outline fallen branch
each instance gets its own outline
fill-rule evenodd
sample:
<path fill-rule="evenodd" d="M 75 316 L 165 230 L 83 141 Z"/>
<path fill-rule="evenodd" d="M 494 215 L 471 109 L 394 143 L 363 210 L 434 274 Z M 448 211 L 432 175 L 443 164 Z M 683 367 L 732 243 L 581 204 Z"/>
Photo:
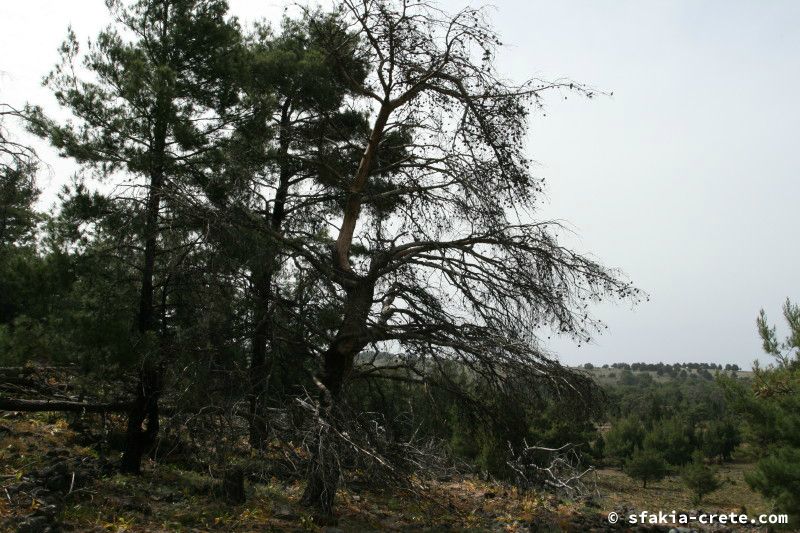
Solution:
<path fill-rule="evenodd" d="M 0 410 L 9 411 L 36 412 L 61 411 L 62 412 L 90 412 L 94 413 L 113 412 L 127 412 L 132 407 L 132 402 L 128 401 L 122 401 L 106 403 L 90 403 L 75 401 L 33 400 L 6 398 L 0 398 Z"/>
<path fill-rule="evenodd" d="M 76 367 L 73 365 L 64 365 L 62 366 L 26 366 L 4 367 L 0 367 L 0 373 L 13 374 L 27 374 L 45 371 L 72 370 Z"/>
<path fill-rule="evenodd" d="M 569 443 L 557 448 L 551 448 L 536 446 L 530 446 L 524 441 L 524 447 L 518 455 L 509 442 L 512 459 L 506 463 L 515 473 L 517 487 L 522 491 L 534 488 L 546 488 L 574 496 L 588 495 L 596 492 L 596 487 L 586 483 L 583 478 L 596 470 L 592 467 L 582 467 L 583 462 L 575 446 Z"/>

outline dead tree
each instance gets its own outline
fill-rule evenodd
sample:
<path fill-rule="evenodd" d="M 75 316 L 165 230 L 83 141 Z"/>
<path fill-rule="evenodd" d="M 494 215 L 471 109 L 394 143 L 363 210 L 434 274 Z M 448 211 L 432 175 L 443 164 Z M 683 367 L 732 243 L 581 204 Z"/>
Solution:
<path fill-rule="evenodd" d="M 305 320 L 306 332 L 321 340 L 317 429 L 303 502 L 330 514 L 341 471 L 335 445 L 337 412 L 357 355 L 367 347 L 396 354 L 398 363 L 420 381 L 458 389 L 440 370 L 445 363 L 454 362 L 500 394 L 514 395 L 525 402 L 525 389 L 547 386 L 561 394 L 581 395 L 590 382 L 562 367 L 538 348 L 537 332 L 545 326 L 585 342 L 599 325 L 586 314 L 587 305 L 604 297 L 636 298 L 637 290 L 617 273 L 558 244 L 559 223 L 536 219 L 535 205 L 544 184 L 533 175 L 525 151 L 528 116 L 546 91 L 577 91 L 591 98 L 591 91 L 566 79 L 552 83 L 533 79 L 518 85 L 503 80 L 492 64 L 498 41 L 480 10 L 466 9 L 451 18 L 425 2 L 405 0 L 345 0 L 336 15 L 341 22 L 319 29 L 325 51 L 354 96 L 342 105 L 370 117 L 370 129 L 352 149 L 362 155 L 354 173 L 343 167 L 320 167 L 320 178 L 287 192 L 287 206 L 302 213 L 303 223 L 267 233 L 289 251 L 296 270 L 315 272 L 321 306 L 338 314 L 332 326 Z M 354 57 L 369 68 L 365 81 L 347 76 Z M 373 369 L 372 378 L 392 378 L 387 367 Z"/>

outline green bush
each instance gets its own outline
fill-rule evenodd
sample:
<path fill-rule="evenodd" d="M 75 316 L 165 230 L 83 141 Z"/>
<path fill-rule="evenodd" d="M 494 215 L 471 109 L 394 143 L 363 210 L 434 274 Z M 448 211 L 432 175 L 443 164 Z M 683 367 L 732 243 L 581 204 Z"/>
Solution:
<path fill-rule="evenodd" d="M 710 421 L 705 429 L 700 435 L 701 446 L 705 455 L 710 458 L 714 458 L 719 457 L 726 461 L 730 461 L 732 453 L 741 442 L 740 433 L 737 425 L 730 419 L 718 420 Z"/>
<path fill-rule="evenodd" d="M 615 421 L 605 437 L 605 451 L 607 456 L 618 460 L 622 462 L 631 457 L 636 449 L 642 447 L 645 431 L 643 426 L 639 420 L 633 417 L 629 417 Z"/>
<path fill-rule="evenodd" d="M 776 449 L 758 462 L 755 469 L 746 476 L 746 481 L 755 490 L 774 500 L 777 508 L 796 517 L 800 515 L 800 448 L 785 446 Z"/>
<path fill-rule="evenodd" d="M 644 448 L 660 450 L 665 460 L 671 465 L 683 465 L 690 461 L 694 450 L 692 428 L 682 419 L 675 417 L 655 423 L 652 429 L 645 437 L 643 442 Z"/>
<path fill-rule="evenodd" d="M 747 387 L 737 380 L 730 378 L 719 379 L 729 400 L 746 422 L 746 437 L 753 450 L 759 451 L 761 456 L 753 472 L 745 477 L 751 487 L 774 501 L 778 510 L 792 516 L 792 520 L 800 520 L 800 306 L 787 299 L 783 308 L 784 317 L 790 332 L 782 342 L 777 337 L 775 327 L 768 324 L 766 315 L 762 309 L 757 319 L 757 326 L 765 353 L 774 357 L 776 364 L 764 369 L 755 364 L 752 387 Z"/>
<path fill-rule="evenodd" d="M 702 454 L 695 452 L 693 461 L 683 469 L 682 476 L 683 481 L 686 486 L 693 494 L 693 500 L 695 504 L 699 504 L 704 496 L 718 489 L 722 485 L 717 476 L 716 471 L 704 463 Z"/>
<path fill-rule="evenodd" d="M 635 479 L 642 481 L 642 486 L 646 488 L 648 481 L 658 481 L 664 478 L 667 472 L 667 465 L 661 454 L 654 450 L 646 449 L 636 449 L 631 457 L 625 464 L 624 470 L 627 475 Z"/>

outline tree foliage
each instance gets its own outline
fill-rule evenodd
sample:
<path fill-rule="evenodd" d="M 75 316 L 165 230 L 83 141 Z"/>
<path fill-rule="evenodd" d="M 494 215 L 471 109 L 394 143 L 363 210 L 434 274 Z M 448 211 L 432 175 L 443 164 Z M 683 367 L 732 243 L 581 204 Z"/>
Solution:
<path fill-rule="evenodd" d="M 645 429 L 639 420 L 633 417 L 627 417 L 616 422 L 605 436 L 605 452 L 609 456 L 623 462 L 627 459 L 633 456 L 635 450 L 642 448 L 642 444 L 645 436 Z"/>
<path fill-rule="evenodd" d="M 626 474 L 635 479 L 642 481 L 642 487 L 646 489 L 648 481 L 658 481 L 664 478 L 667 472 L 667 465 L 664 459 L 660 453 L 652 449 L 636 449 L 631 456 L 625 463 L 624 469 Z"/>
<path fill-rule="evenodd" d="M 174 414 L 166 428 L 196 431 L 204 422 L 234 433 L 246 423 L 252 448 L 262 448 L 274 439 L 303 443 L 307 461 L 306 502 L 329 514 L 342 469 L 378 464 L 396 480 L 416 468 L 410 446 L 423 427 L 428 442 L 443 443 L 493 475 L 509 475 L 507 451 L 530 441 L 556 448 L 568 443 L 579 459 L 588 452 L 604 397 L 588 375 L 565 367 L 540 347 L 540 335 L 548 328 L 585 343 L 603 325 L 589 315 L 589 306 L 606 298 L 638 299 L 639 293 L 622 274 L 559 244 L 560 223 L 540 218 L 537 209 L 544 183 L 533 172 L 525 143 L 531 113 L 549 92 L 575 92 L 592 98 L 592 91 L 569 80 L 509 82 L 494 66 L 499 41 L 481 10 L 469 8 L 451 16 L 428 4 L 406 0 L 344 1 L 332 10 L 308 11 L 273 28 L 264 23 L 244 31 L 223 0 L 108 0 L 113 23 L 82 47 L 71 29 L 60 51 L 61 60 L 45 81 L 70 119 L 55 119 L 34 105 L 23 113 L 31 129 L 80 165 L 80 172 L 61 193 L 59 210 L 36 235 L 34 166 L 2 136 L 11 159 L 3 168 L 2 209 L 3 298 L 0 337 L 5 359 L 76 362 L 99 391 L 130 403 L 122 471 L 135 473 L 162 433 L 164 407 Z M 643 427 L 632 448 L 609 434 L 608 451 L 627 458 L 644 438 Z"/>
<path fill-rule="evenodd" d="M 693 461 L 682 470 L 681 476 L 684 483 L 692 492 L 694 504 L 699 504 L 704 496 L 713 492 L 720 488 L 721 484 L 714 469 L 704 463 L 702 454 L 695 454 Z"/>
<path fill-rule="evenodd" d="M 694 428 L 679 416 L 655 422 L 653 427 L 645 436 L 643 440 L 643 448 L 660 450 L 665 460 L 672 465 L 683 465 L 690 461 L 694 447 Z"/>
<path fill-rule="evenodd" d="M 763 369 L 756 361 L 754 365 L 754 379 L 750 389 L 731 381 L 725 381 L 727 394 L 747 423 L 746 437 L 762 455 L 754 471 L 747 478 L 748 483 L 755 489 L 773 500 L 778 508 L 794 516 L 800 515 L 800 501 L 798 497 L 800 474 L 800 386 L 800 307 L 787 299 L 783 307 L 783 312 L 789 331 L 784 340 L 778 341 L 775 327 L 769 325 L 763 309 L 759 314 L 756 324 L 765 352 L 775 358 L 776 364 Z"/>

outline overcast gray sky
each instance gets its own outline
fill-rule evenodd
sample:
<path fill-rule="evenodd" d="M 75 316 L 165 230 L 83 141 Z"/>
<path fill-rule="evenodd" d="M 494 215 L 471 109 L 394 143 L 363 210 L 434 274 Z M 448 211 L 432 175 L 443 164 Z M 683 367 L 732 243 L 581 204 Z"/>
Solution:
<path fill-rule="evenodd" d="M 748 365 L 761 352 L 753 321 L 762 306 L 777 323 L 782 302 L 788 296 L 800 301 L 800 246 L 799 237 L 800 169 L 798 143 L 800 112 L 795 92 L 800 85 L 800 1 L 549 1 L 497 0 L 491 17 L 507 46 L 500 56 L 501 69 L 510 79 L 568 77 L 613 94 L 588 101 L 572 97 L 564 101 L 554 94 L 547 102 L 546 115 L 534 118 L 529 150 L 548 186 L 543 216 L 566 220 L 578 235 L 569 243 L 610 265 L 622 268 L 652 299 L 632 309 L 626 305 L 599 307 L 595 313 L 608 323 L 609 330 L 591 345 L 578 348 L 567 340 L 555 340 L 550 347 L 567 363 L 633 361 L 708 361 Z M 52 109 L 53 99 L 39 82 L 57 60 L 56 50 L 70 23 L 83 42 L 108 22 L 103 0 L 1 0 L 0 5 L 0 100 L 20 107 L 27 100 Z M 262 18 L 277 20 L 285 4 L 269 0 L 230 0 L 232 11 L 246 22 Z M 40 178 L 47 199 L 72 170 L 43 147 L 40 151 L 52 168 Z M 452 11 L 466 4 L 460 0 L 447 0 L 441 4 Z"/>

